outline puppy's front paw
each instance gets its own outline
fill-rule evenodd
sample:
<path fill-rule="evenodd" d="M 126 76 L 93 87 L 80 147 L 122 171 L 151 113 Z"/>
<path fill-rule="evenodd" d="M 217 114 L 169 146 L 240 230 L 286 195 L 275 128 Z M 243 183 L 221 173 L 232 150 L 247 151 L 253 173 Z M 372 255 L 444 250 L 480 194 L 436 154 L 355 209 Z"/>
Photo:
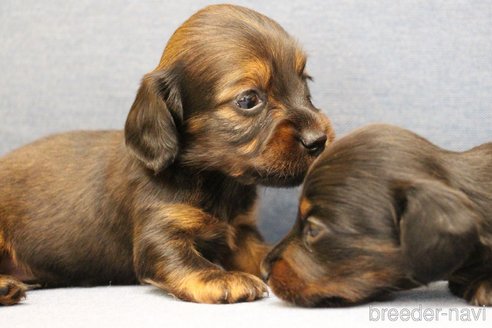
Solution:
<path fill-rule="evenodd" d="M 196 273 L 188 276 L 182 280 L 177 289 L 171 288 L 171 292 L 178 297 L 185 300 L 194 302 L 215 304 L 222 303 L 233 303 L 249 301 L 253 301 L 264 297 L 268 292 L 266 285 L 258 278 L 251 274 L 241 272 L 229 271 L 223 271 L 215 270 Z"/>
<path fill-rule="evenodd" d="M 492 306 L 492 282 L 489 280 L 484 280 L 475 283 L 472 287 L 465 295 L 468 302 L 473 305 L 478 306 Z"/>
<path fill-rule="evenodd" d="M 25 293 L 28 288 L 29 287 L 18 280 L 13 278 L 9 276 L 0 276 L 0 305 L 13 305 L 19 303 L 21 299 L 25 297 Z"/>

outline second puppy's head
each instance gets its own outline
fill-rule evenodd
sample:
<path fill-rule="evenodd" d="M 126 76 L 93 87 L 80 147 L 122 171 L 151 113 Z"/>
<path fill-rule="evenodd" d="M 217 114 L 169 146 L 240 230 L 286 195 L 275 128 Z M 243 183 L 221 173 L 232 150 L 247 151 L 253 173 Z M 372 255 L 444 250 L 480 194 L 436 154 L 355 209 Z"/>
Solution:
<path fill-rule="evenodd" d="M 236 178 L 243 183 L 286 186 L 299 184 L 315 158 L 334 137 L 330 122 L 312 103 L 307 83 L 310 78 L 305 70 L 306 56 L 295 41 L 274 21 L 254 11 L 242 7 L 227 5 L 209 6 L 190 17 L 172 36 L 156 69 L 145 76 L 127 120 L 125 130 L 126 142 L 131 152 L 150 169 L 157 173 L 174 162 L 191 167 L 215 170 Z"/>
<path fill-rule="evenodd" d="M 479 243 L 478 229 L 481 218 L 480 211 L 466 193 L 461 190 L 460 183 L 474 183 L 461 169 L 472 167 L 476 170 L 479 166 L 475 161 L 471 166 L 454 153 L 446 152 L 411 132 L 397 127 L 385 125 L 372 125 L 360 129 L 339 140 L 327 149 L 311 167 L 305 179 L 296 223 L 288 235 L 272 250 L 263 263 L 263 273 L 274 293 L 281 298 L 302 306 L 343 306 L 368 301 L 394 290 L 405 289 L 438 280 L 446 279 L 470 257 Z M 475 183 L 472 190 L 479 190 Z"/>

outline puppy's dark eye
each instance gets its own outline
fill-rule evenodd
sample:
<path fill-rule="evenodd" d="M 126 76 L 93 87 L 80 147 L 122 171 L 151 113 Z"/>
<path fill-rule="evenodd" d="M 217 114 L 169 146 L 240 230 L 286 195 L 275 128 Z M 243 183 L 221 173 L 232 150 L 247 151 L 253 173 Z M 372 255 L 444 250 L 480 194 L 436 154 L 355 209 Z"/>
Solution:
<path fill-rule="evenodd" d="M 306 220 L 304 228 L 304 237 L 307 244 L 311 244 L 322 238 L 328 231 L 328 229 L 322 222 L 317 219 L 311 217 Z"/>
<path fill-rule="evenodd" d="M 321 232 L 321 231 L 320 227 L 315 225 L 311 223 L 308 223 L 306 229 L 307 230 L 306 233 L 309 238 L 316 238 Z"/>
<path fill-rule="evenodd" d="M 240 108 L 245 110 L 249 110 L 254 108 L 261 104 L 262 102 L 261 98 L 255 90 L 248 90 L 248 91 L 241 93 L 236 99 L 236 105 Z"/>

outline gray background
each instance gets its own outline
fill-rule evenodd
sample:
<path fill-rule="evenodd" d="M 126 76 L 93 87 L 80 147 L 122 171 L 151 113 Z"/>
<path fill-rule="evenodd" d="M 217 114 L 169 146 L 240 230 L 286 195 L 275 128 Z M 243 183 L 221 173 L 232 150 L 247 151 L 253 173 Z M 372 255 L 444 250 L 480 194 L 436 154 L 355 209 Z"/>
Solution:
<path fill-rule="evenodd" d="M 338 136 L 368 122 L 389 122 L 412 129 L 444 147 L 459 151 L 492 139 L 492 1 L 397 1 L 393 0 L 327 1 L 234 1 L 266 14 L 278 22 L 301 42 L 309 55 L 308 70 L 315 80 L 312 84 L 313 99 L 333 120 Z M 68 130 L 122 128 L 142 75 L 154 68 L 170 35 L 192 13 L 213 1 L 124 1 L 0 0 L 0 155 L 46 134 Z M 269 241 L 277 240 L 288 230 L 295 217 L 298 189 L 270 189 L 261 191 L 262 201 L 260 224 Z"/>

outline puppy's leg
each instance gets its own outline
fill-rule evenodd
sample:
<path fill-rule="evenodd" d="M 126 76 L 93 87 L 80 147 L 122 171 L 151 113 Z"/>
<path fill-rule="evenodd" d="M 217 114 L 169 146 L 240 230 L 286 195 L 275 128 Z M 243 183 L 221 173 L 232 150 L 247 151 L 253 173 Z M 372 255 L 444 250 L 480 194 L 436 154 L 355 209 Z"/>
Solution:
<path fill-rule="evenodd" d="M 5 242 L 2 236 L 2 231 L 0 231 L 0 305 L 11 305 L 19 303 L 21 299 L 25 297 L 25 292 L 27 289 L 27 285 L 24 284 L 19 280 L 9 275 L 6 275 L 6 269 L 9 265 L 9 261 L 6 261 L 8 248 L 5 244 Z"/>
<path fill-rule="evenodd" d="M 25 293 L 28 288 L 29 287 L 13 277 L 5 275 L 0 275 L 0 305 L 13 305 L 19 303 L 22 298 L 25 298 Z"/>
<path fill-rule="evenodd" d="M 454 282 L 449 281 L 449 287 L 452 293 L 458 296 L 463 298 L 467 301 L 472 305 L 479 306 L 492 306 L 492 278 L 489 276 L 488 278 L 484 278 L 478 279 L 467 284 L 461 284 Z"/>
<path fill-rule="evenodd" d="M 246 272 L 253 274 L 261 278 L 260 265 L 262 261 L 271 248 L 271 247 L 265 244 L 261 235 L 255 225 L 242 224 L 237 226 L 236 227 L 236 249 L 226 261 L 224 265 L 228 270 L 234 270 Z"/>
<path fill-rule="evenodd" d="M 467 294 L 465 294 L 465 297 L 470 304 L 478 306 L 492 306 L 492 277 L 489 276 L 488 278 L 474 282 L 473 286 Z"/>
<path fill-rule="evenodd" d="M 473 305 L 480 306 L 492 306 L 492 272 L 485 273 L 481 270 L 481 272 L 475 272 L 480 269 L 472 270 L 464 272 L 462 271 L 454 274 L 450 277 L 448 285 L 451 292 L 455 295 L 464 299 Z"/>
<path fill-rule="evenodd" d="M 202 256 L 195 245 L 201 242 L 224 241 L 233 247 L 233 233 L 228 225 L 222 222 L 198 209 L 185 205 L 160 206 L 142 211 L 135 230 L 134 249 L 134 262 L 137 275 L 140 281 L 154 285 L 169 292 L 179 298 L 185 300 L 204 303 L 230 303 L 242 301 L 251 301 L 262 297 L 266 291 L 266 287 L 262 281 L 253 275 L 242 272 L 228 272 Z"/>

